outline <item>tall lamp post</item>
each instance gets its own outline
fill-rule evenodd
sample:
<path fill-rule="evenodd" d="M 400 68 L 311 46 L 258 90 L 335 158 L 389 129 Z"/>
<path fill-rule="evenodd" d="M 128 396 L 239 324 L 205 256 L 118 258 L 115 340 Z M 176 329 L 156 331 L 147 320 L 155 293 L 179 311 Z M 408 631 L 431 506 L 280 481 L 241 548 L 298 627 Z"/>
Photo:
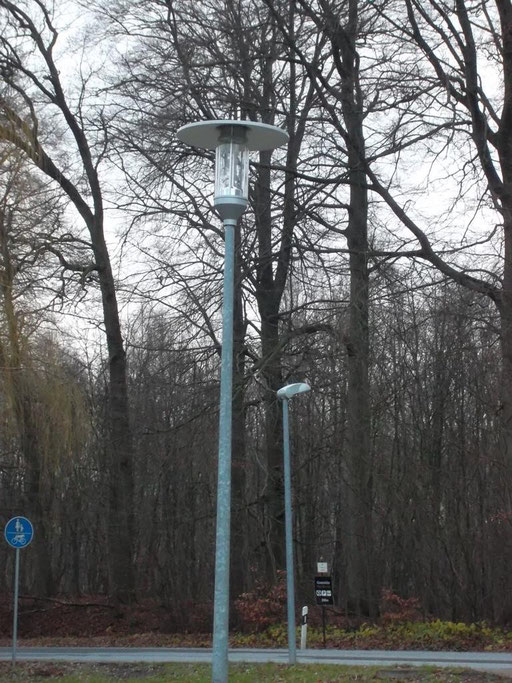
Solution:
<path fill-rule="evenodd" d="M 291 486 L 289 419 L 288 401 L 297 394 L 308 392 L 311 387 L 306 383 L 293 383 L 280 388 L 277 392 L 277 397 L 283 401 L 283 439 L 284 473 L 285 517 L 286 561 L 287 587 L 287 610 L 288 632 L 288 657 L 290 665 L 296 663 L 295 609 L 294 565 L 293 556 L 292 523 Z"/>
<path fill-rule="evenodd" d="M 223 222 L 225 234 L 225 248 L 220 396 L 218 462 L 214 612 L 214 624 L 212 666 L 212 682 L 217 683 L 226 683 L 228 679 L 229 593 L 231 492 L 232 377 L 233 371 L 233 317 L 235 228 L 248 203 L 249 151 L 271 150 L 286 143 L 289 135 L 279 127 L 250 121 L 214 120 L 185 125 L 177 131 L 177 137 L 181 142 L 197 147 L 216 150 L 214 205 Z"/>

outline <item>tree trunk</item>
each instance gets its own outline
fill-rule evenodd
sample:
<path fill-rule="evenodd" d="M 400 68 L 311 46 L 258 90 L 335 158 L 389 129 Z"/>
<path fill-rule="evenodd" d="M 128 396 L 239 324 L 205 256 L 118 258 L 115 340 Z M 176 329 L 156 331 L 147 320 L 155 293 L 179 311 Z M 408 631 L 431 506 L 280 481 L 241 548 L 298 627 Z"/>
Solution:
<path fill-rule="evenodd" d="M 371 426 L 370 417 L 368 369 L 369 365 L 369 337 L 368 328 L 369 306 L 369 281 L 367 261 L 368 247 L 368 204 L 367 179 L 364 171 L 365 147 L 363 129 L 363 103 L 358 81 L 358 57 L 356 51 L 356 41 L 358 25 L 358 0 L 350 0 L 348 21 L 342 33 L 335 33 L 334 47 L 343 60 L 342 107 L 344 123 L 347 134 L 348 168 L 350 189 L 348 226 L 346 232 L 350 269 L 350 298 L 348 332 L 346 344 L 348 357 L 347 418 L 347 436 L 345 454 L 348 476 L 348 500 L 346 561 L 348 566 L 347 587 L 349 599 L 357 613 L 375 615 L 377 608 L 374 577 L 376 560 L 373 556 L 372 509 L 372 471 L 370 437 Z"/>
<path fill-rule="evenodd" d="M 127 361 L 122 336 L 114 281 L 107 249 L 104 238 L 102 221 L 97 218 L 90 227 L 91 236 L 98 273 L 102 298 L 103 316 L 107 341 L 109 386 L 108 441 L 106 449 L 109 495 L 106 525 L 109 542 L 108 548 L 110 592 L 120 603 L 132 601 L 135 597 L 135 581 L 133 567 L 133 544 L 134 522 L 133 497 L 133 445 L 132 441 L 127 388 Z"/>
<path fill-rule="evenodd" d="M 267 467 L 267 479 L 265 496 L 266 512 L 266 537 L 264 541 L 267 548 L 267 575 L 270 580 L 275 578 L 277 570 L 284 568 L 284 514 L 281 419 L 276 393 L 282 384 L 281 357 L 279 330 L 279 312 L 282 290 L 276 283 L 273 270 L 272 225 L 271 217 L 270 170 L 271 152 L 261 152 L 260 157 L 260 166 L 254 190 L 254 206 L 259 248 L 256 297 L 261 320 L 261 372 L 265 385 L 264 405 L 265 409 L 265 456 Z"/>

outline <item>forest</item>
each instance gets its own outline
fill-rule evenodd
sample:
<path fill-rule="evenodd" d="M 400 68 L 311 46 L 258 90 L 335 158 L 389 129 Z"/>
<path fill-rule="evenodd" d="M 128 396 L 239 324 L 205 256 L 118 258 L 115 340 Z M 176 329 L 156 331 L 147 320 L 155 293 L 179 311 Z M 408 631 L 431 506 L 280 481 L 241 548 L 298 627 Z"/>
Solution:
<path fill-rule="evenodd" d="M 418 600 L 425 614 L 452 620 L 512 621 L 512 0 L 0 0 L 0 522 L 25 514 L 35 525 L 34 543 L 26 550 L 22 591 L 33 596 L 104 595 L 122 605 L 146 599 L 212 608 L 213 587 L 224 232 L 213 207 L 213 154 L 180 144 L 175 132 L 188 122 L 215 119 L 258 121 L 281 127 L 290 137 L 285 147 L 251 155 L 249 205 L 236 230 L 232 467 L 231 600 L 279 580 L 285 565 L 282 418 L 277 389 L 290 382 L 309 382 L 312 391 L 290 402 L 297 601 L 311 604 L 317 560 L 330 563 L 337 609 L 347 614 L 377 617 L 383 591 Z M 0 592 L 11 591 L 14 554 L 5 542 L 0 545 Z"/>

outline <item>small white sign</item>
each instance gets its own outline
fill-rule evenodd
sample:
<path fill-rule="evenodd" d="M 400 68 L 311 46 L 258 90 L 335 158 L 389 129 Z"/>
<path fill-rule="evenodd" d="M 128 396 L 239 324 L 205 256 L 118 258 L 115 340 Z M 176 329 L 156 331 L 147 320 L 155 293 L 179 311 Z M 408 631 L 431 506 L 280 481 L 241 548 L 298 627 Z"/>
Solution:
<path fill-rule="evenodd" d="M 328 563 L 326 562 L 317 562 L 317 573 L 328 573 Z"/>

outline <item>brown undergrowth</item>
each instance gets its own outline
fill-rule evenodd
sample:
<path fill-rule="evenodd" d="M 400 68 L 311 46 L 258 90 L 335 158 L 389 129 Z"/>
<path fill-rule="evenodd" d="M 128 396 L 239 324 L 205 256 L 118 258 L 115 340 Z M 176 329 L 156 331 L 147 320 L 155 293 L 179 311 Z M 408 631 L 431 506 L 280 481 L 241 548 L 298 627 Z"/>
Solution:
<path fill-rule="evenodd" d="M 34 645 L 157 647 L 211 647 L 212 605 L 185 603 L 168 608 L 153 601 L 145 600 L 133 605 L 116 606 L 101 597 L 61 598 L 46 599 L 21 596 L 18 631 L 21 644 Z M 327 612 L 326 647 L 341 649 L 399 649 L 512 651 L 512 631 L 481 622 L 473 624 L 457 623 L 424 617 L 417 601 L 413 598 L 403 599 L 388 591 L 383 594 L 380 619 L 371 622 L 344 617 L 336 610 Z M 279 588 L 267 594 L 259 588 L 254 593 L 242 595 L 233 607 L 231 642 L 232 647 L 287 647 L 285 595 Z M 9 646 L 12 632 L 12 596 L 0 596 L 0 645 Z M 320 608 L 311 607 L 310 612 L 310 626 L 308 632 L 308 647 L 324 647 Z"/>

